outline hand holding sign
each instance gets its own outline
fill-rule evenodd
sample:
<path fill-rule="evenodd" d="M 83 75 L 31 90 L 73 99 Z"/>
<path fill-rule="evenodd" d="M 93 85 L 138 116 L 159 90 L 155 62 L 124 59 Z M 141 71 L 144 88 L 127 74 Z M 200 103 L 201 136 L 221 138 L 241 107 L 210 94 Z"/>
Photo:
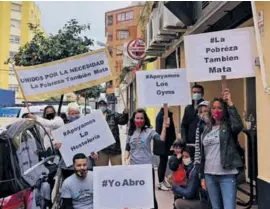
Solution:
<path fill-rule="evenodd" d="M 231 98 L 231 94 L 228 88 L 226 88 L 223 94 L 223 100 L 226 101 L 229 106 L 232 106 L 233 104 Z"/>

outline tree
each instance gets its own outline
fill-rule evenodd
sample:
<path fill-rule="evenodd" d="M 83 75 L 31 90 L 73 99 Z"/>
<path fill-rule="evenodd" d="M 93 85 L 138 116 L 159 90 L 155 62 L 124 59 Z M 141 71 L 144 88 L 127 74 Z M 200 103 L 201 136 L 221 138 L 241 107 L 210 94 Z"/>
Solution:
<path fill-rule="evenodd" d="M 15 54 L 14 57 L 7 60 L 8 63 L 15 63 L 16 66 L 29 66 L 41 64 L 50 62 L 58 60 L 77 55 L 91 51 L 90 47 L 93 46 L 93 40 L 92 40 L 85 36 L 83 38 L 81 35 L 83 31 L 90 30 L 90 24 L 79 25 L 77 19 L 72 19 L 66 23 L 63 28 L 59 30 L 57 34 L 53 35 L 46 36 L 40 29 L 38 25 L 29 24 L 29 29 L 33 32 L 34 36 L 32 40 L 19 48 L 19 52 Z M 83 90 L 75 92 L 79 94 L 86 91 L 88 95 L 92 95 L 99 96 L 100 92 L 97 92 L 103 88 L 100 86 L 96 86 Z"/>

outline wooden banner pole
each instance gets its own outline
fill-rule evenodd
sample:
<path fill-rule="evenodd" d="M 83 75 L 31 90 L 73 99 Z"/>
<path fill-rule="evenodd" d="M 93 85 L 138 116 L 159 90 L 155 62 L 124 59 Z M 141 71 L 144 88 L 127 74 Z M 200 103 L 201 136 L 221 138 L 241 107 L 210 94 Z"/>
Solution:
<path fill-rule="evenodd" d="M 222 82 L 222 94 L 224 94 L 225 90 L 227 87 L 226 76 L 224 75 L 221 76 Z"/>
<path fill-rule="evenodd" d="M 20 87 L 23 98 L 25 102 L 26 107 L 29 114 L 31 113 L 28 102 L 27 102 L 23 89 L 19 80 L 18 74 L 17 73 L 14 67 L 14 64 L 12 64 L 12 68 L 15 74 L 16 78 L 18 82 L 19 87 Z"/>
<path fill-rule="evenodd" d="M 168 120 L 168 116 L 169 118 L 168 113 L 168 105 L 166 102 L 163 106 L 164 110 L 164 120 Z"/>

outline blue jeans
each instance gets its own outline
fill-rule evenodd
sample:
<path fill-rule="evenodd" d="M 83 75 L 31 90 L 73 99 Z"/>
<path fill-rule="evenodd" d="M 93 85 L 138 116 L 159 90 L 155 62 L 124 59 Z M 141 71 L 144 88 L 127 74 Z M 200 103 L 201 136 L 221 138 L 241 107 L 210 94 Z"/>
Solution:
<path fill-rule="evenodd" d="M 205 176 L 206 184 L 209 195 L 210 200 L 212 205 L 212 209 L 236 209 L 236 196 L 237 190 L 236 179 L 236 175 L 212 175 L 206 174 Z"/>

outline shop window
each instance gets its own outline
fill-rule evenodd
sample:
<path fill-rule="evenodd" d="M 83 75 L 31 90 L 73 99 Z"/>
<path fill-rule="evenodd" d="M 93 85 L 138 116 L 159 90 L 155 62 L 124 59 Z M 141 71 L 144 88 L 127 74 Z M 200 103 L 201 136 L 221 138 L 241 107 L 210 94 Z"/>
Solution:
<path fill-rule="evenodd" d="M 11 43 L 20 44 L 20 36 L 11 35 L 10 37 L 10 41 Z"/>
<path fill-rule="evenodd" d="M 107 35 L 107 40 L 108 42 L 112 42 L 113 40 L 113 36 L 112 32 L 108 32 Z"/>
<path fill-rule="evenodd" d="M 109 15 L 108 17 L 107 15 L 107 26 L 109 26 L 113 25 L 113 15 Z"/>
<path fill-rule="evenodd" d="M 117 14 L 117 23 L 126 23 L 132 20 L 133 20 L 133 11 L 128 11 L 130 12 L 125 12 Z"/>
<path fill-rule="evenodd" d="M 118 40 L 122 40 L 127 39 L 129 38 L 130 34 L 128 30 L 122 30 L 118 31 Z"/>
<path fill-rule="evenodd" d="M 22 27 L 21 26 L 21 21 L 20 20 L 12 19 L 11 20 L 11 27 L 18 28 Z"/>

